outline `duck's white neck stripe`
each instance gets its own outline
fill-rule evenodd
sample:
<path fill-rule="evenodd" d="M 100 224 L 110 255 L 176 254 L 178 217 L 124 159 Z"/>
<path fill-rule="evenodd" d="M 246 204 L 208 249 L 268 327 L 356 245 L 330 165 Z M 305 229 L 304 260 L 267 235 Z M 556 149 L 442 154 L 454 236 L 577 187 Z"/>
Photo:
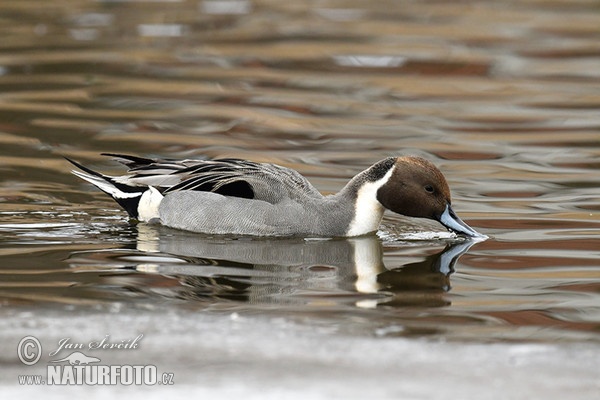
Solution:
<path fill-rule="evenodd" d="M 377 230 L 380 224 L 384 212 L 384 208 L 377 199 L 377 193 L 380 188 L 386 184 L 392 175 L 395 168 L 394 166 L 380 179 L 374 182 L 366 182 L 359 188 L 355 202 L 355 214 L 347 232 L 347 236 L 360 236 Z"/>

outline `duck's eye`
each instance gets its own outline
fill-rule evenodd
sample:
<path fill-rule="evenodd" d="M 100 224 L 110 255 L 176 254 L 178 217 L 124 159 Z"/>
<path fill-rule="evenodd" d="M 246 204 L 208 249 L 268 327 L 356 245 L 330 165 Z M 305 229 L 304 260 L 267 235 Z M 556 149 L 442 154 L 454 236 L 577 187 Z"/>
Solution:
<path fill-rule="evenodd" d="M 423 187 L 425 188 L 424 189 L 429 193 L 434 193 L 434 187 L 431 185 L 427 185 Z"/>

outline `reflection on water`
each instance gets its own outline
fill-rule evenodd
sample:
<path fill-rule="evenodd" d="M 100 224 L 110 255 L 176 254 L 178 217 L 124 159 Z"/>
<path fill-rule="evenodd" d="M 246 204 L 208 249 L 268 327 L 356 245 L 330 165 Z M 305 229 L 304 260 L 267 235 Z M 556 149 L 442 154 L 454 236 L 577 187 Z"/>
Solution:
<path fill-rule="evenodd" d="M 283 304 L 288 303 L 308 304 L 326 299 L 332 303 L 354 303 L 360 307 L 371 307 L 396 301 L 408 291 L 433 291 L 436 297 L 449 289 L 449 278 L 457 259 L 473 245 L 473 241 L 461 241 L 447 244 L 445 249 L 421 261 L 391 270 L 386 269 L 383 260 L 383 250 L 380 240 L 374 236 L 348 239 L 286 239 L 212 238 L 140 224 L 137 249 L 144 253 L 137 255 L 124 255 L 118 258 L 119 262 L 139 263 L 133 267 L 138 272 L 157 274 L 176 279 L 183 285 L 174 290 L 173 296 L 184 298 L 226 298 L 258 304 L 265 303 Z M 77 260 L 81 259 L 82 253 L 74 255 Z"/>
<path fill-rule="evenodd" d="M 600 222 L 598 200 L 600 143 L 598 21 L 596 5 L 584 2 L 467 2 L 463 3 L 330 1 L 286 3 L 264 0 L 148 2 L 112 1 L 71 1 L 68 7 L 36 0 L 1 3 L 0 87 L 0 297 L 4 306 L 91 307 L 185 307 L 304 315 L 347 332 L 487 340 L 597 340 L 600 327 Z M 201 237 L 140 225 L 130 225 L 109 200 L 71 176 L 63 155 L 108 172 L 113 166 L 97 154 L 124 151 L 141 155 L 168 157 L 236 157 L 275 162 L 298 170 L 323 192 L 335 192 L 358 172 L 387 155 L 418 154 L 434 161 L 447 175 L 458 214 L 492 239 L 482 243 L 458 242 L 443 234 L 418 241 L 420 232 L 438 232 L 436 224 L 386 214 L 378 237 L 327 241 L 269 241 Z"/>
<path fill-rule="evenodd" d="M 247 303 L 250 308 L 276 307 L 282 311 L 288 309 L 300 313 L 328 310 L 346 311 L 355 307 L 362 309 L 382 308 L 383 313 L 373 315 L 374 326 L 397 323 L 385 310 L 410 307 L 421 309 L 450 306 L 452 301 L 445 295 L 450 289 L 450 276 L 458 259 L 477 242 L 460 238 L 433 245 L 425 243 L 397 243 L 400 249 L 409 248 L 413 254 L 395 258 L 395 265 L 385 266 L 383 242 L 376 236 L 344 239 L 305 239 L 299 238 L 271 239 L 204 236 L 153 225 L 139 224 L 133 228 L 121 225 L 120 237 L 110 243 L 110 224 L 99 227 L 104 244 L 88 245 L 79 250 L 73 245 L 61 244 L 60 236 L 72 236 L 76 230 L 75 225 L 39 224 L 21 231 L 21 240 L 25 240 L 30 230 L 51 230 L 54 241 L 48 244 L 66 267 L 40 268 L 38 260 L 47 258 L 47 250 L 28 254 L 33 263 L 20 269 L 5 269 L 2 276 L 11 277 L 12 283 L 3 285 L 0 295 L 5 303 L 12 304 L 36 302 L 83 305 L 97 305 L 113 302 L 160 304 L 162 298 L 197 302 L 205 307 L 215 303 L 233 309 Z M 425 256 L 414 250 L 430 247 Z M 1 225 L 5 232 L 14 228 L 10 225 Z M 92 232 L 84 230 L 85 236 L 90 237 Z"/>

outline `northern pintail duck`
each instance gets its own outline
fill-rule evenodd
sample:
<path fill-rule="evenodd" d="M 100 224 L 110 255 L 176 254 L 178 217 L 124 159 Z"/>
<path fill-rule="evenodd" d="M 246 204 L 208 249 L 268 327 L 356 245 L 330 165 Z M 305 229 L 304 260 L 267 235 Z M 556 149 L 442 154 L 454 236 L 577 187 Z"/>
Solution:
<path fill-rule="evenodd" d="M 324 196 L 301 175 L 294 170 L 276 165 L 229 158 L 210 160 L 183 160 L 153 159 L 117 154 L 102 154 L 113 157 L 129 168 L 128 174 L 121 176 L 108 176 L 92 170 L 72 160 L 67 159 L 81 170 L 72 172 L 108 194 L 127 211 L 130 217 L 142 221 L 156 221 L 168 227 L 202 233 L 265 236 L 296 236 L 343 237 L 358 236 L 376 232 L 379 226 L 385 209 L 410 217 L 434 219 L 451 231 L 471 237 L 484 237 L 466 224 L 453 212 L 449 187 L 443 175 L 431 162 L 419 157 L 391 157 L 380 161 L 357 175 L 337 194 Z"/>

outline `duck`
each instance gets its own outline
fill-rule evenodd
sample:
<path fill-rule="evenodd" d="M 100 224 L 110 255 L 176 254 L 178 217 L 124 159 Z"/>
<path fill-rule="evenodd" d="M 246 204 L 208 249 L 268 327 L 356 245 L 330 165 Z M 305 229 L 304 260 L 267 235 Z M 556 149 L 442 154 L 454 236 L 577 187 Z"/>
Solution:
<path fill-rule="evenodd" d="M 240 235 L 274 237 L 296 236 L 317 237 L 353 237 L 373 234 L 377 232 L 386 209 L 403 216 L 436 220 L 450 232 L 469 238 L 487 238 L 459 218 L 451 206 L 451 193 L 444 175 L 433 163 L 422 157 L 412 156 L 387 157 L 354 176 L 337 194 L 323 195 L 303 176 L 295 170 L 275 164 L 255 162 L 236 158 L 174 160 L 170 159 L 147 158 L 123 154 L 101 153 L 113 158 L 128 168 L 126 175 L 110 176 L 93 170 L 71 159 L 65 158 L 78 169 L 71 172 L 109 195 L 127 212 L 130 218 L 141 222 L 156 223 L 175 229 L 214 235 Z"/>

